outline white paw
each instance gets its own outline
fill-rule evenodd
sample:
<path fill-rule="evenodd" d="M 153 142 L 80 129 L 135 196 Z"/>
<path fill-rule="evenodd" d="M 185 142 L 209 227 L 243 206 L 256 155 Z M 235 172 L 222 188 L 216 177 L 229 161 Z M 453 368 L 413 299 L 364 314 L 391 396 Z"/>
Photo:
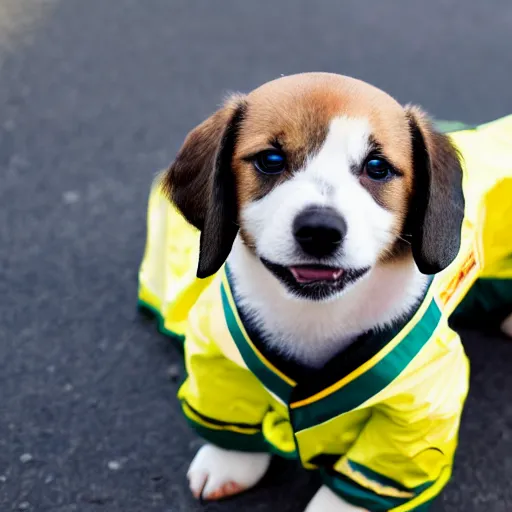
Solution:
<path fill-rule="evenodd" d="M 326 486 L 322 486 L 312 499 L 304 512 L 365 512 L 365 510 L 354 506 L 344 501 Z"/>
<path fill-rule="evenodd" d="M 216 500 L 240 493 L 256 485 L 266 472 L 270 463 L 271 455 L 264 453 L 249 453 L 225 450 L 213 445 L 208 444 L 200 448 L 192 462 L 187 474 L 191 491 L 197 499 Z"/>
<path fill-rule="evenodd" d="M 503 322 L 501 325 L 501 329 L 503 333 L 512 338 L 512 314 L 510 314 Z"/>

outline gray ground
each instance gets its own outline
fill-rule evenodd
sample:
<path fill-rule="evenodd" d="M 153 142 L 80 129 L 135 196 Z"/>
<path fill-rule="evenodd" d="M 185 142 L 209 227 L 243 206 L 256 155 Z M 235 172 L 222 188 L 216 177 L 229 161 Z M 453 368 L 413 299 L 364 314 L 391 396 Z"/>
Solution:
<path fill-rule="evenodd" d="M 478 123 L 512 111 L 512 3 L 508 0 L 431 0 L 427 2 L 340 2 L 335 0 L 237 1 L 212 2 L 165 0 L 0 0 L 0 285 L 0 511 L 91 512 L 300 511 L 318 485 L 314 477 L 283 463 L 277 463 L 263 486 L 240 499 L 201 507 L 190 498 L 183 473 L 198 443 L 181 418 L 174 395 L 177 387 L 166 374 L 169 366 L 181 360 L 178 352 L 135 312 L 136 274 L 144 243 L 146 197 L 153 174 L 172 159 L 187 130 L 213 110 L 227 90 L 247 90 L 273 77 L 308 70 L 328 70 L 358 76 L 385 88 L 403 102 L 417 101 L 438 117 Z M 512 345 L 496 337 L 466 333 L 465 337 L 473 368 L 472 390 L 462 429 L 460 450 L 453 482 L 434 508 L 439 512 L 503 512 L 512 510 L 512 403 Z"/>

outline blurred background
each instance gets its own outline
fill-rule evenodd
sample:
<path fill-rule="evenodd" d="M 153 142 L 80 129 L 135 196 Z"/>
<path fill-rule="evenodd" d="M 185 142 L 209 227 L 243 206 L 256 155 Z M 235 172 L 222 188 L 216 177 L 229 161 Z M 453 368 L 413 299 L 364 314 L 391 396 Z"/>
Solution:
<path fill-rule="evenodd" d="M 202 1 L 196 0 L 0 0 L 0 511 L 89 512 L 301 511 L 318 486 L 316 478 L 287 463 L 276 462 L 262 486 L 237 500 L 201 506 L 190 498 L 184 472 L 199 443 L 183 422 L 174 394 L 182 372 L 180 353 L 136 312 L 137 271 L 144 245 L 146 200 L 152 176 L 171 161 L 188 130 L 214 110 L 228 91 L 247 91 L 278 75 L 306 71 L 330 71 L 355 76 L 385 89 L 401 102 L 417 102 L 438 118 L 477 123 L 512 113 L 512 2 L 508 0 L 431 0 L 427 2 L 359 0 Z M 464 338 L 473 366 L 472 386 L 461 434 L 461 442 L 454 479 L 433 509 L 438 512 L 503 512 L 512 510 L 512 345 L 494 335 L 465 332 Z"/>

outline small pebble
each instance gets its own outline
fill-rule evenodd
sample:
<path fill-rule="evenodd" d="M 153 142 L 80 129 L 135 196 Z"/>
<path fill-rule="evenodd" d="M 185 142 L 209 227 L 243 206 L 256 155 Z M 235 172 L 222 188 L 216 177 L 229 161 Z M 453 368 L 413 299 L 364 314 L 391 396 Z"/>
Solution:
<path fill-rule="evenodd" d="M 168 367 L 167 373 L 168 377 L 171 381 L 176 382 L 179 378 L 181 374 L 180 368 L 178 364 L 173 364 Z"/>
<path fill-rule="evenodd" d="M 49 483 L 53 482 L 54 478 L 52 475 L 48 475 L 47 477 L 46 475 L 44 482 L 45 484 L 49 484 Z"/>
<path fill-rule="evenodd" d="M 21 502 L 18 506 L 18 510 L 27 510 L 31 507 L 30 506 L 29 502 L 25 501 L 23 502 Z"/>
<path fill-rule="evenodd" d="M 108 462 L 108 468 L 113 471 L 116 471 L 120 469 L 121 467 L 121 463 L 118 461 L 113 460 Z"/>
<path fill-rule="evenodd" d="M 29 453 L 25 453 L 20 456 L 20 462 L 24 464 L 31 462 L 33 460 L 33 456 Z"/>
<path fill-rule="evenodd" d="M 72 384 L 68 383 L 67 382 L 64 386 L 64 390 L 67 392 L 72 391 L 73 389 L 73 388 Z"/>
<path fill-rule="evenodd" d="M 4 475 L 0 475 L 0 482 L 5 483 L 7 481 L 7 477 Z"/>
<path fill-rule="evenodd" d="M 63 201 L 67 204 L 73 204 L 78 202 L 80 198 L 80 196 L 78 192 L 71 190 L 64 192 L 63 196 Z"/>

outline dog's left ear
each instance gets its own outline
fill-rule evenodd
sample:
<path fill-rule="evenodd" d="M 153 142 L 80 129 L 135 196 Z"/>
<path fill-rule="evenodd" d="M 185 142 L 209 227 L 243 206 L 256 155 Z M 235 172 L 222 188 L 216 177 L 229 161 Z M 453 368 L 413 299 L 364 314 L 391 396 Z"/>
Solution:
<path fill-rule="evenodd" d="M 409 210 L 409 216 L 407 224 L 408 233 L 412 234 L 412 252 L 419 270 L 425 274 L 435 274 L 446 268 L 457 256 L 460 246 L 465 203 L 462 186 L 462 171 L 460 155 L 447 136 L 436 131 L 427 117 L 418 107 L 406 106 L 406 113 L 410 126 L 412 141 L 414 176 L 414 191 Z"/>

